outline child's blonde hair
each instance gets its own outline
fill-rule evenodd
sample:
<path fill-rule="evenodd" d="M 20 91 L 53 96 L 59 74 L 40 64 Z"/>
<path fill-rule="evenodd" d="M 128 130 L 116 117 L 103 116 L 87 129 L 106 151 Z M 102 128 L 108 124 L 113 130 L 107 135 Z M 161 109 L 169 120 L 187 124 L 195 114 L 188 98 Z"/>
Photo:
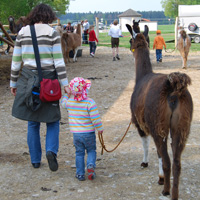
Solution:
<path fill-rule="evenodd" d="M 89 30 L 92 30 L 93 27 L 94 29 L 94 25 L 90 25 Z"/>

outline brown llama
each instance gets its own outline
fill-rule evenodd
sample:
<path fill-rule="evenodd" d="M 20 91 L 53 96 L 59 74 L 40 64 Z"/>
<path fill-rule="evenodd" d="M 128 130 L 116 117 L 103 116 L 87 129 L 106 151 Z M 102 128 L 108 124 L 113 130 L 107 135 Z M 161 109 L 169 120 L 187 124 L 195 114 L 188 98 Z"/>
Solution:
<path fill-rule="evenodd" d="M 134 123 L 142 139 L 144 148 L 144 158 L 148 159 L 148 154 L 149 136 L 152 136 L 157 149 L 159 160 L 162 165 L 162 169 L 159 169 L 159 184 L 164 184 L 164 188 L 162 194 L 166 196 L 170 194 L 170 185 L 171 163 L 167 148 L 168 138 L 170 132 L 172 152 L 173 152 L 173 160 L 172 171 L 173 177 L 172 196 L 172 200 L 178 200 L 179 194 L 179 181 L 181 170 L 181 155 L 184 149 L 190 131 L 191 119 L 192 121 L 193 105 L 192 98 L 186 86 L 191 84 L 191 80 L 189 76 L 184 73 L 175 72 L 168 74 L 154 73 L 152 69 L 149 50 L 143 34 L 139 34 L 133 33 L 131 26 L 127 24 L 126 26 L 133 37 L 132 40 L 131 48 L 134 52 L 136 73 L 136 81 L 133 93 L 131 98 L 130 107 L 132 115 L 132 123 Z M 141 166 L 147 166 L 149 163 L 142 163 Z"/>
<path fill-rule="evenodd" d="M 180 33 L 180 37 L 178 39 L 177 45 L 177 49 L 178 49 L 181 55 L 182 59 L 182 67 L 183 69 L 187 69 L 187 59 L 191 45 L 191 40 L 189 36 L 187 35 L 185 30 L 181 30 Z"/>
<path fill-rule="evenodd" d="M 74 53 L 73 62 L 77 61 L 76 55 L 77 55 L 78 50 L 82 43 L 81 42 L 82 35 L 81 32 L 81 24 L 78 24 L 77 27 L 76 33 L 68 33 L 64 31 L 60 30 L 59 31 L 61 35 L 61 38 L 62 50 L 65 63 L 70 62 L 69 55 L 69 53 L 72 49 Z"/>
<path fill-rule="evenodd" d="M 9 16 L 8 19 L 9 24 L 9 28 L 12 33 L 17 34 L 20 30 L 25 24 L 25 18 L 26 20 L 25 16 L 20 17 L 18 21 L 15 23 L 15 20 L 13 16 Z"/>
<path fill-rule="evenodd" d="M 145 38 L 148 44 L 148 47 L 150 47 L 150 43 L 149 34 L 148 36 L 149 29 L 147 25 L 145 25 L 143 34 L 145 35 Z M 133 26 L 132 26 L 135 33 L 140 33 L 140 29 L 139 25 L 140 19 L 137 23 L 134 19 L 133 21 Z"/>

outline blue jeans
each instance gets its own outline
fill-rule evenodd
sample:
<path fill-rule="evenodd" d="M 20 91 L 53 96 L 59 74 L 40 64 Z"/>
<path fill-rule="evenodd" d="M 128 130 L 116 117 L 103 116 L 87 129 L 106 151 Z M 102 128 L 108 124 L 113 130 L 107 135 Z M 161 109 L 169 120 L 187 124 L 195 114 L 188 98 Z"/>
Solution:
<path fill-rule="evenodd" d="M 161 58 L 162 60 L 162 49 L 156 49 L 156 59 L 158 63 Z"/>
<path fill-rule="evenodd" d="M 95 55 L 96 47 L 96 42 L 94 41 L 89 41 L 90 49 L 90 53 L 92 53 L 92 51 Z"/>
<path fill-rule="evenodd" d="M 87 152 L 87 167 L 91 165 L 95 168 L 96 166 L 96 137 L 95 132 L 92 132 L 88 133 L 73 133 L 73 142 L 75 146 L 76 152 L 76 174 L 79 175 L 84 175 L 85 173 L 85 163 L 84 159 L 85 155 L 85 149 Z"/>
<path fill-rule="evenodd" d="M 27 143 L 28 143 L 31 160 L 31 163 L 41 163 L 42 151 L 40 139 L 40 122 L 28 121 L 28 126 Z M 53 152 L 57 155 L 58 150 L 59 146 L 59 119 L 58 121 L 50 123 L 46 123 L 47 130 L 46 133 L 46 153 L 47 151 L 51 151 Z"/>

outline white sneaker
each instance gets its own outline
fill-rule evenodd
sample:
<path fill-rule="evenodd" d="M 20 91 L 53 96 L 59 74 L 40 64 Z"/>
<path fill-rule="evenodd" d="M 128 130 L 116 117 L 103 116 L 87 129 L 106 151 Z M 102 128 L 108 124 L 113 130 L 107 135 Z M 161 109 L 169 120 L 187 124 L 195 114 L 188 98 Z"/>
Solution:
<path fill-rule="evenodd" d="M 91 56 L 94 57 L 94 53 L 92 53 L 94 52 L 90 53 Z"/>

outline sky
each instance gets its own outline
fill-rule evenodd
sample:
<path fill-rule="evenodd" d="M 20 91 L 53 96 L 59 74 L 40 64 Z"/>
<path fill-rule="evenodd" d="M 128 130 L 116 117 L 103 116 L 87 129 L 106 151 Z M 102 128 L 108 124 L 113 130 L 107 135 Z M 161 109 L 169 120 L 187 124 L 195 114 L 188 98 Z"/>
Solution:
<path fill-rule="evenodd" d="M 70 4 L 68 9 L 67 12 L 78 12 L 85 13 L 98 11 L 105 12 L 123 12 L 129 9 L 131 9 L 137 11 L 163 11 L 163 9 L 161 5 L 161 0 L 70 0 Z"/>

